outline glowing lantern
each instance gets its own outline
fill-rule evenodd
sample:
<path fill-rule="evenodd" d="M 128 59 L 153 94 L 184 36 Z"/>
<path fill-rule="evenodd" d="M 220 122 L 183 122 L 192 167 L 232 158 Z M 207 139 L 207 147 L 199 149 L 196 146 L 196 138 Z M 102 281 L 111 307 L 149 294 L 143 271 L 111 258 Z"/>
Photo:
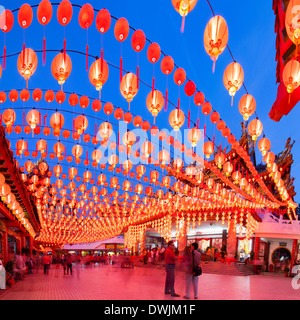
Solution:
<path fill-rule="evenodd" d="M 97 149 L 95 149 L 92 153 L 92 159 L 97 163 L 99 163 L 102 157 L 102 153 L 101 150 Z"/>
<path fill-rule="evenodd" d="M 87 129 L 88 125 L 88 121 L 86 117 L 82 115 L 80 115 L 76 117 L 75 120 L 74 126 L 76 131 L 80 134 L 81 134 Z"/>
<path fill-rule="evenodd" d="M 153 151 L 154 149 L 154 147 L 152 143 L 148 141 L 146 141 L 142 144 L 141 149 L 142 153 L 148 158 Z"/>
<path fill-rule="evenodd" d="M 289 102 L 290 100 L 290 95 L 300 84 L 300 63 L 296 60 L 290 60 L 284 67 L 282 76 L 283 82 L 286 87 L 289 94 Z"/>
<path fill-rule="evenodd" d="M 218 167 L 220 170 L 225 162 L 225 155 L 223 153 L 219 153 L 215 155 L 215 163 Z"/>
<path fill-rule="evenodd" d="M 51 69 L 53 77 L 56 79 L 61 86 L 63 85 L 70 74 L 72 69 L 72 63 L 70 58 L 68 54 L 63 53 L 59 53 L 53 60 L 52 62 Z"/>
<path fill-rule="evenodd" d="M 142 165 L 138 165 L 136 170 L 139 177 L 140 177 L 145 174 L 146 170 L 144 166 Z"/>
<path fill-rule="evenodd" d="M 135 135 L 132 131 L 130 131 L 126 132 L 123 136 L 123 142 L 125 146 L 130 149 L 134 144 L 136 140 L 136 136 Z"/>
<path fill-rule="evenodd" d="M 256 119 L 254 119 L 249 123 L 248 127 L 248 131 L 250 135 L 251 136 L 253 141 L 256 141 L 258 136 L 260 136 L 263 130 L 263 126 L 260 120 Z"/>
<path fill-rule="evenodd" d="M 204 154 L 205 154 L 206 158 L 209 159 L 209 158 L 214 152 L 214 146 L 212 142 L 211 141 L 208 141 L 204 142 L 202 149 Z"/>
<path fill-rule="evenodd" d="M 204 34 L 204 46 L 207 53 L 213 61 L 213 71 L 214 73 L 215 63 L 219 56 L 225 49 L 227 45 L 228 39 L 228 28 L 226 22 L 223 17 L 217 15 L 211 18 L 206 26 Z"/>
<path fill-rule="evenodd" d="M 101 95 L 101 90 L 103 85 L 104 85 L 108 78 L 109 72 L 108 66 L 105 60 L 101 59 L 96 59 L 98 60 L 94 61 L 89 70 L 89 78 L 90 82 L 94 85 L 97 91 L 99 91 L 99 98 Z"/>
<path fill-rule="evenodd" d="M 182 16 L 182 20 L 181 31 L 182 33 L 184 31 L 185 15 L 186 17 L 188 13 L 193 10 L 198 0 L 172 0 L 172 2 L 173 6 L 178 13 Z"/>
<path fill-rule="evenodd" d="M 52 128 L 56 133 L 60 131 L 64 124 L 64 118 L 62 114 L 60 113 L 55 113 L 51 116 L 50 120 L 50 124 Z"/>
<path fill-rule="evenodd" d="M 80 159 L 78 158 L 82 155 L 83 151 L 82 147 L 81 146 L 77 144 L 78 145 L 74 145 L 72 149 L 72 154 L 74 155 L 75 159 Z"/>
<path fill-rule="evenodd" d="M 223 171 L 224 171 L 226 176 L 229 176 L 233 170 L 233 166 L 228 160 L 223 166 Z"/>
<path fill-rule="evenodd" d="M 275 160 L 275 156 L 273 152 L 269 151 L 270 152 L 267 152 L 265 156 L 263 158 L 264 161 L 267 165 L 267 167 L 270 167 L 271 165 Z"/>
<path fill-rule="evenodd" d="M 102 140 L 107 141 L 111 135 L 113 131 L 112 126 L 109 122 L 105 122 L 101 124 L 99 128 L 99 135 L 104 139 Z"/>
<path fill-rule="evenodd" d="M 239 102 L 239 111 L 243 117 L 243 118 L 246 122 L 248 120 L 250 116 L 254 114 L 256 107 L 256 102 L 253 96 L 249 94 L 247 94 L 242 96 Z"/>
<path fill-rule="evenodd" d="M 28 81 L 32 75 L 33 75 L 37 68 L 37 65 L 38 61 L 36 53 L 31 49 L 27 48 L 21 52 L 18 58 L 17 65 L 18 71 L 22 77 L 26 80 L 27 86 L 28 88 Z"/>
<path fill-rule="evenodd" d="M 2 120 L 7 127 L 11 127 L 14 123 L 16 119 L 16 114 L 14 110 L 12 109 L 7 109 L 3 112 L 2 116 Z"/>
<path fill-rule="evenodd" d="M 196 147 L 197 143 L 200 141 L 201 137 L 201 130 L 195 127 L 191 128 L 188 132 L 188 133 L 187 137 L 192 146 L 192 147 Z"/>
<path fill-rule="evenodd" d="M 60 142 L 56 142 L 58 143 L 55 143 L 53 147 L 53 151 L 54 151 L 58 159 L 59 158 L 62 156 L 62 155 L 65 149 L 63 144 Z"/>
<path fill-rule="evenodd" d="M 132 162 L 129 160 L 125 160 L 123 163 L 123 167 L 126 173 L 127 171 L 127 173 L 132 169 L 133 165 Z"/>
<path fill-rule="evenodd" d="M 267 154 L 266 153 L 270 150 L 271 145 L 270 140 L 264 137 L 263 138 L 259 140 L 258 144 L 258 148 L 262 153 L 263 156 Z"/>
<path fill-rule="evenodd" d="M 126 99 L 129 104 L 129 111 L 130 109 L 130 103 L 137 93 L 138 91 L 137 82 L 137 78 L 135 74 L 131 73 L 126 73 L 128 74 L 124 75 L 121 81 L 120 88 L 121 93 L 124 98 L 126 98 Z"/>
<path fill-rule="evenodd" d="M 157 90 L 153 90 L 155 91 L 149 93 L 146 100 L 146 104 L 148 109 L 151 113 L 154 118 L 154 122 L 155 124 L 155 119 L 158 114 L 162 109 L 164 104 L 164 100 L 163 96 L 161 92 Z"/>
<path fill-rule="evenodd" d="M 233 171 L 232 178 L 235 184 L 238 184 L 242 177 L 242 175 L 239 171 L 235 171 L 234 173 Z"/>
<path fill-rule="evenodd" d="M 162 165 L 165 166 L 169 160 L 170 159 L 170 155 L 168 151 L 164 150 L 161 150 L 158 155 L 158 158 Z"/>
<path fill-rule="evenodd" d="M 22 155 L 22 154 L 27 147 L 27 143 L 23 140 L 18 140 L 16 144 L 17 153 L 18 155 Z"/>
<path fill-rule="evenodd" d="M 173 168 L 178 172 L 182 169 L 184 164 L 182 160 L 183 159 L 177 158 L 176 158 L 173 163 Z"/>
<path fill-rule="evenodd" d="M 176 110 L 172 110 L 169 116 L 169 122 L 171 126 L 172 126 L 175 131 L 178 131 L 183 124 L 184 124 L 185 118 L 184 113 L 179 109 L 174 109 Z"/>
<path fill-rule="evenodd" d="M 116 154 L 112 154 L 109 158 L 108 161 L 111 166 L 115 167 L 117 164 L 119 160 L 119 158 Z"/>
<path fill-rule="evenodd" d="M 33 130 L 38 124 L 39 124 L 41 119 L 40 118 L 40 113 L 35 109 L 29 111 L 26 118 L 27 122 Z"/>
<path fill-rule="evenodd" d="M 56 165 L 56 167 L 55 165 L 53 169 L 55 177 L 57 177 L 58 178 L 62 172 L 62 166 L 60 165 Z"/>
<path fill-rule="evenodd" d="M 285 16 L 285 26 L 287 34 L 290 39 L 296 46 L 296 54 L 297 56 L 298 46 L 300 42 L 300 31 L 299 12 L 299 8 L 300 2 L 297 0 L 290 0 L 286 9 Z"/>
<path fill-rule="evenodd" d="M 229 95 L 232 97 L 231 104 L 232 106 L 233 101 L 233 97 L 235 94 L 237 90 L 239 90 L 243 83 L 244 77 L 244 73 L 242 68 L 240 64 L 236 62 L 233 62 L 227 66 L 224 72 L 223 77 L 223 81 L 225 88 L 229 91 Z"/>

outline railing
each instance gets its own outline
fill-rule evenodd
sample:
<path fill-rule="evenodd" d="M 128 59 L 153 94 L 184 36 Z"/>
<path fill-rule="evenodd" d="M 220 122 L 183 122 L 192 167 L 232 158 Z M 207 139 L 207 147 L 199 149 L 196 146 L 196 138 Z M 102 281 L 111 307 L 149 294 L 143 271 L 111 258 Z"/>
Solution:
<path fill-rule="evenodd" d="M 276 216 L 269 212 L 265 212 L 261 223 L 259 223 L 256 232 L 261 233 L 272 233 L 300 235 L 300 221 L 298 218 L 295 220 L 287 220 L 283 219 L 283 215 L 278 218 Z"/>

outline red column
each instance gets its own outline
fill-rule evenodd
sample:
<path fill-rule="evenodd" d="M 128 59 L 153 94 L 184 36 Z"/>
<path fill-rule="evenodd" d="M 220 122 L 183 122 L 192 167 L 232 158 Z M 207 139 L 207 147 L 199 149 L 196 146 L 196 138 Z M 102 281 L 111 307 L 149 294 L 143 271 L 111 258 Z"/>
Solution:
<path fill-rule="evenodd" d="M 8 245 L 7 232 L 3 232 L 2 235 L 3 255 L 3 262 L 5 265 L 8 260 Z"/>
<path fill-rule="evenodd" d="M 293 267 L 294 267 L 296 259 L 297 259 L 298 251 L 298 241 L 297 239 L 293 239 L 292 255 L 291 257 L 290 272 L 291 273 Z"/>
<path fill-rule="evenodd" d="M 259 259 L 259 249 L 260 239 L 259 237 L 255 237 L 254 250 L 254 262 Z M 252 270 L 257 271 L 257 267 L 254 263 L 253 268 L 254 269 Z"/>

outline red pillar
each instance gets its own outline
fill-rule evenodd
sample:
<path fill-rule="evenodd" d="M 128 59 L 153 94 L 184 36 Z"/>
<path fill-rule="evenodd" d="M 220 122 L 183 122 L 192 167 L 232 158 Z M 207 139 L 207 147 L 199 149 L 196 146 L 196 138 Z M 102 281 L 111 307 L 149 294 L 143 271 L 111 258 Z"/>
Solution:
<path fill-rule="evenodd" d="M 291 273 L 293 267 L 294 267 L 296 259 L 297 259 L 298 251 L 298 241 L 297 239 L 293 239 L 292 255 L 291 257 L 290 272 Z"/>
<path fill-rule="evenodd" d="M 254 248 L 254 261 L 255 263 L 255 260 L 259 260 L 259 249 L 260 239 L 259 237 L 255 237 Z M 254 263 L 253 267 L 253 270 L 256 271 L 257 271 L 257 267 Z"/>
<path fill-rule="evenodd" d="M 7 232 L 3 232 L 2 235 L 2 242 L 3 248 L 2 246 L 3 252 L 3 257 L 2 255 L 3 261 L 3 262 L 5 265 L 8 260 L 8 245 Z"/>

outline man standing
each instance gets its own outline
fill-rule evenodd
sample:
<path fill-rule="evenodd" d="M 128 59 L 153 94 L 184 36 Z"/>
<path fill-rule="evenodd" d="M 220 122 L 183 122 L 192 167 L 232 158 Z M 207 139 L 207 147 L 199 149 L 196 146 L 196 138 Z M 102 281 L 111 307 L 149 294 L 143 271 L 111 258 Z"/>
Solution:
<path fill-rule="evenodd" d="M 174 289 L 175 275 L 175 264 L 178 258 L 177 257 L 174 253 L 175 246 L 173 241 L 169 241 L 168 244 L 168 248 L 166 249 L 165 256 L 166 279 L 165 284 L 165 294 L 172 294 L 170 295 L 174 297 L 178 297 L 181 295 L 176 294 Z"/>
<path fill-rule="evenodd" d="M 189 299 L 190 295 L 190 289 L 191 283 L 193 286 L 194 294 L 194 298 L 198 300 L 198 276 L 193 274 L 193 267 L 195 267 L 200 266 L 201 260 L 201 254 L 198 250 L 197 252 L 198 246 L 196 242 L 191 244 L 191 254 L 190 252 L 187 257 L 186 284 L 186 294 L 184 297 L 185 299 Z"/>

